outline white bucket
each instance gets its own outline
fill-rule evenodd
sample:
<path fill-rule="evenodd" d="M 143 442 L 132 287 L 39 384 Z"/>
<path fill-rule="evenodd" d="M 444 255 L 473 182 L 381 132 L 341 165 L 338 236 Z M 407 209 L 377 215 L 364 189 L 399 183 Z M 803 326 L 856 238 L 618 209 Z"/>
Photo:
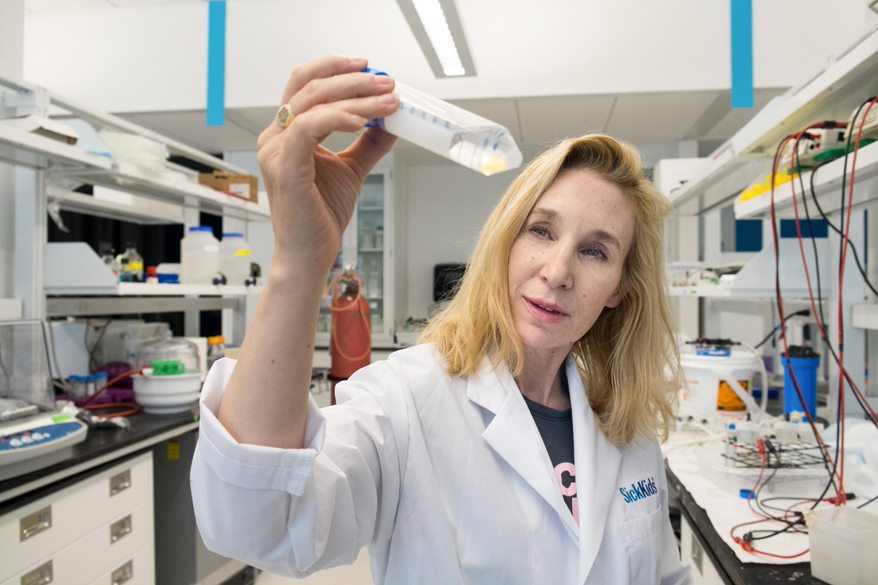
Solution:
<path fill-rule="evenodd" d="M 681 353 L 681 364 L 685 372 L 686 384 L 681 394 L 680 407 L 680 414 L 684 416 L 708 417 L 714 415 L 721 407 L 721 402 L 726 404 L 737 402 L 729 399 L 731 391 L 740 399 L 741 406 L 737 407 L 730 405 L 725 410 L 736 410 L 753 409 L 756 405 L 749 393 L 752 378 L 760 370 L 760 365 L 755 355 L 748 351 L 732 349 L 729 356 L 698 355 L 693 352 Z"/>

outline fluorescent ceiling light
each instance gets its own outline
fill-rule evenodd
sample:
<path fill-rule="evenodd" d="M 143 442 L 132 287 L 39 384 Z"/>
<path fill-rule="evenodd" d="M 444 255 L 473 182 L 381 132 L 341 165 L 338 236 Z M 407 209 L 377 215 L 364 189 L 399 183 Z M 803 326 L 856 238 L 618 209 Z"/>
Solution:
<path fill-rule="evenodd" d="M 476 74 L 456 8 L 453 0 L 396 0 L 436 77 L 472 76 Z"/>

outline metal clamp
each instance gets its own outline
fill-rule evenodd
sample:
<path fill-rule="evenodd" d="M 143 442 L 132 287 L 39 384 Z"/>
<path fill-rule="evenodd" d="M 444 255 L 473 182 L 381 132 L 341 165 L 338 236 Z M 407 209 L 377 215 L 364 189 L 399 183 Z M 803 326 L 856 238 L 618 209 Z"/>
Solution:
<path fill-rule="evenodd" d="M 20 519 L 20 543 L 52 527 L 52 521 L 51 506 L 47 506 Z"/>

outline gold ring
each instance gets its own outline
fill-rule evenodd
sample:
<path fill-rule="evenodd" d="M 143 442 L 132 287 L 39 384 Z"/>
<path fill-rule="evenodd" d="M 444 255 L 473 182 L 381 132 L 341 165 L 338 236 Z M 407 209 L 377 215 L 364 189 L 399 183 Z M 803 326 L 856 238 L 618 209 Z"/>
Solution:
<path fill-rule="evenodd" d="M 294 120 L 296 115 L 288 104 L 283 104 L 278 110 L 276 116 L 276 121 L 278 125 L 281 129 L 287 128 Z"/>

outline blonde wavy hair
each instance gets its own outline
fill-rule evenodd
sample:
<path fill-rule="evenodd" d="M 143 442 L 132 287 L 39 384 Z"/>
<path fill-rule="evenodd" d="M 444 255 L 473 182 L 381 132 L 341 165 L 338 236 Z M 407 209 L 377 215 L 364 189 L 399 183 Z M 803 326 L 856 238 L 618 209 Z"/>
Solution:
<path fill-rule="evenodd" d="M 621 280 L 622 301 L 614 308 L 605 308 L 592 327 L 572 348 L 592 408 L 606 437 L 617 446 L 625 446 L 638 436 L 651 440 L 665 439 L 673 421 L 676 396 L 682 380 L 674 327 L 666 296 L 663 251 L 663 220 L 672 207 L 643 174 L 639 153 L 629 145 L 605 135 L 593 134 L 563 141 L 538 157 L 516 178 L 486 222 L 455 296 L 446 308 L 431 320 L 418 342 L 434 344 L 444 358 L 449 374 L 465 376 L 475 373 L 482 359 L 487 356 L 495 366 L 504 362 L 516 377 L 523 369 L 524 353 L 514 322 L 509 299 L 508 266 L 512 245 L 538 200 L 564 169 L 589 169 L 620 188 L 633 205 L 636 221 L 634 238 L 624 264 Z"/>

